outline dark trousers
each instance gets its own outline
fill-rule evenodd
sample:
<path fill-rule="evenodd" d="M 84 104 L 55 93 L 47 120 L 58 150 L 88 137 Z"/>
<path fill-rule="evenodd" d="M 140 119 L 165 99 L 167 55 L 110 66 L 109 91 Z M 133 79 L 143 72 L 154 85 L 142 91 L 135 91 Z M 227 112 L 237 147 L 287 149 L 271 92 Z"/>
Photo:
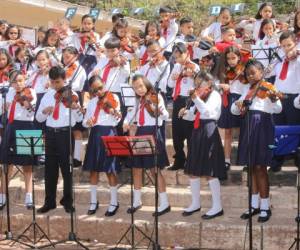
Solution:
<path fill-rule="evenodd" d="M 299 94 L 288 94 L 286 98 L 282 100 L 282 112 L 278 114 L 274 114 L 273 116 L 275 125 L 300 125 L 300 109 L 296 109 L 293 104 L 294 100 L 298 95 Z M 271 167 L 272 168 L 279 168 L 283 165 L 285 158 L 285 156 L 274 156 L 272 160 Z"/>
<path fill-rule="evenodd" d="M 52 205 L 56 205 L 56 197 L 57 185 L 59 174 L 59 167 L 63 178 L 63 196 L 62 203 L 67 206 L 72 205 L 71 192 L 71 176 L 69 160 L 70 147 L 69 142 L 69 138 L 70 138 L 68 130 L 62 131 L 52 131 L 46 128 L 45 141 L 46 158 L 45 159 L 45 204 Z"/>
<path fill-rule="evenodd" d="M 184 141 L 187 140 L 188 145 L 190 142 L 191 136 L 193 128 L 193 122 L 191 121 L 187 121 L 181 118 L 178 118 L 178 114 L 180 109 L 185 107 L 186 103 L 187 97 L 178 96 L 176 100 L 175 100 L 173 104 L 172 123 L 172 130 L 173 146 L 175 151 L 174 160 L 175 158 L 174 165 L 184 165 L 186 160 L 186 156 L 184 152 Z"/>

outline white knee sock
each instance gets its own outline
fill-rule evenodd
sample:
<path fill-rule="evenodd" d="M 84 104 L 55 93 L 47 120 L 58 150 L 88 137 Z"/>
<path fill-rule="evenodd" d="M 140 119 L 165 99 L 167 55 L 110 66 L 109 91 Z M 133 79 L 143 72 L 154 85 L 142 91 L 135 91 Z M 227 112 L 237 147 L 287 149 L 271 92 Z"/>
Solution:
<path fill-rule="evenodd" d="M 0 204 L 5 204 L 6 202 L 6 194 L 0 193 Z"/>
<path fill-rule="evenodd" d="M 261 198 L 261 202 L 260 207 L 261 210 L 269 210 L 269 198 Z M 267 214 L 265 211 L 261 211 L 260 214 L 260 216 L 264 217 L 268 215 Z"/>
<path fill-rule="evenodd" d="M 92 210 L 96 209 L 97 197 L 97 185 L 90 185 L 90 210 Z"/>
<path fill-rule="evenodd" d="M 74 147 L 74 159 L 78 159 L 76 160 L 81 161 L 81 154 L 82 140 L 75 140 Z"/>
<path fill-rule="evenodd" d="M 117 193 L 118 189 L 117 191 L 117 186 L 110 186 L 110 191 L 111 197 L 110 204 L 108 210 L 109 212 L 113 212 L 116 208 L 117 204 L 118 205 Z"/>
<path fill-rule="evenodd" d="M 169 207 L 168 197 L 166 192 L 161 192 L 163 193 L 159 193 L 159 202 L 160 204 L 158 208 L 158 212 L 160 212 L 164 210 Z"/>
<path fill-rule="evenodd" d="M 259 208 L 259 194 L 252 194 L 251 201 L 251 206 L 256 209 Z"/>
<path fill-rule="evenodd" d="M 25 198 L 25 205 L 30 204 L 32 204 L 32 193 L 26 193 Z"/>
<path fill-rule="evenodd" d="M 190 188 L 192 197 L 192 201 L 191 205 L 187 208 L 184 209 L 184 211 L 189 212 L 193 211 L 200 208 L 200 178 L 191 178 L 189 179 L 190 183 Z"/>
<path fill-rule="evenodd" d="M 142 204 L 141 201 L 141 190 L 139 189 L 134 189 L 133 196 L 133 207 L 137 207 L 141 205 Z"/>
<path fill-rule="evenodd" d="M 221 195 L 220 184 L 219 179 L 215 178 L 208 182 L 211 190 L 212 196 L 212 208 L 205 214 L 209 215 L 213 215 L 221 211 L 222 210 L 221 199 Z"/>

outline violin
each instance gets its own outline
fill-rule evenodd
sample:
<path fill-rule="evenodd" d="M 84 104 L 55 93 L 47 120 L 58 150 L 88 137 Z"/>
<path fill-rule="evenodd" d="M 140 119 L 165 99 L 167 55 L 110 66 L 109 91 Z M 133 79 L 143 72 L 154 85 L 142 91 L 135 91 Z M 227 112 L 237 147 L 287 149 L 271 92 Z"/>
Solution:
<path fill-rule="evenodd" d="M 207 87 L 209 86 L 202 86 L 204 87 L 199 87 L 194 89 L 190 91 L 190 96 L 191 98 L 194 94 L 195 95 L 201 99 L 201 100 L 206 101 L 207 101 L 208 98 L 212 91 L 212 87 L 211 86 Z"/>
<path fill-rule="evenodd" d="M 26 109 L 30 112 L 34 112 L 35 111 L 35 107 L 31 103 L 34 98 L 33 97 L 31 91 L 29 87 L 25 87 L 24 89 L 18 92 L 16 92 L 16 94 L 14 98 L 15 101 L 19 103 L 22 107 L 24 106 L 25 102 L 29 103 L 29 107 Z"/>
<path fill-rule="evenodd" d="M 165 57 L 160 53 L 157 54 L 151 58 L 149 63 L 150 65 L 150 67 L 154 67 L 160 65 L 165 59 Z"/>
<path fill-rule="evenodd" d="M 101 52 L 104 52 L 104 47 L 103 49 L 97 41 L 97 39 L 94 32 L 92 31 L 86 32 L 88 31 L 82 31 L 80 35 L 80 39 L 82 39 L 84 43 L 86 43 L 90 45 L 91 45 L 93 50 L 101 50 Z"/>
<path fill-rule="evenodd" d="M 115 99 L 112 93 L 107 91 L 105 92 L 100 91 L 100 89 L 98 89 L 95 94 L 95 96 L 99 96 L 98 97 L 97 107 L 99 105 L 106 113 L 111 114 L 111 109 L 113 109 L 113 115 L 117 117 L 117 118 L 121 118 L 121 114 L 117 111 L 118 103 Z"/>
<path fill-rule="evenodd" d="M 145 108 L 150 115 L 150 116 L 155 118 L 156 117 L 160 114 L 160 111 L 156 112 L 155 108 L 152 107 L 155 106 L 159 104 L 159 99 L 157 93 L 156 94 L 154 90 L 147 92 L 146 95 L 144 97 L 144 104 Z"/>
<path fill-rule="evenodd" d="M 75 106 L 73 105 L 77 105 L 79 101 L 79 97 L 74 93 L 72 93 L 72 90 L 67 86 L 65 86 L 56 92 L 54 97 L 56 101 L 60 102 L 64 103 L 62 104 L 67 108 L 71 108 Z"/>
<path fill-rule="evenodd" d="M 115 57 L 111 60 L 109 61 L 110 67 L 117 67 L 124 66 L 127 62 L 127 58 L 120 54 L 119 55 Z"/>
<path fill-rule="evenodd" d="M 121 38 L 120 39 L 120 46 L 122 50 L 132 54 L 135 52 L 131 45 L 131 43 L 130 39 L 126 36 Z"/>
<path fill-rule="evenodd" d="M 278 99 L 282 99 L 285 97 L 282 93 L 277 91 L 274 85 L 268 82 L 263 81 L 258 85 L 258 89 L 256 95 L 257 97 L 262 99 L 269 98 L 274 102 L 278 100 Z"/>
<path fill-rule="evenodd" d="M 229 83 L 229 81 L 239 80 L 241 83 L 246 84 L 247 84 L 247 82 L 244 76 L 245 65 L 242 64 L 238 64 L 237 66 L 233 68 L 229 68 L 226 73 L 225 82 L 225 83 Z"/>

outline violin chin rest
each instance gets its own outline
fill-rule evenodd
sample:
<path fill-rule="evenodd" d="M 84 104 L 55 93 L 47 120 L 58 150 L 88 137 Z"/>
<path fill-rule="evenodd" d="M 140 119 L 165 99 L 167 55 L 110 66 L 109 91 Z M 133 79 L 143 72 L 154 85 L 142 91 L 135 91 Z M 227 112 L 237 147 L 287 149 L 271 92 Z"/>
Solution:
<path fill-rule="evenodd" d="M 207 41 L 200 41 L 199 46 L 199 48 L 203 50 L 207 50 L 211 49 L 213 45 L 211 43 Z"/>

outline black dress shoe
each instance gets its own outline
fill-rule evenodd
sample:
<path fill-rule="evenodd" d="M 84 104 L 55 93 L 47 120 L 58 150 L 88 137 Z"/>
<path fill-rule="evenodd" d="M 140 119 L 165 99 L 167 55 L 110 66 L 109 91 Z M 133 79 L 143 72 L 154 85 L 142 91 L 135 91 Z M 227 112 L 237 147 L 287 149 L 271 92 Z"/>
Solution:
<path fill-rule="evenodd" d="M 159 212 L 157 212 L 157 216 L 160 216 L 167 213 L 171 211 L 171 207 L 169 205 L 167 208 Z M 156 216 L 156 212 L 155 211 L 152 215 L 152 216 Z"/>
<path fill-rule="evenodd" d="M 207 220 L 212 219 L 216 217 L 221 216 L 225 213 L 224 212 L 222 209 L 221 211 L 213 215 L 208 215 L 206 214 L 202 215 L 202 219 Z"/>
<path fill-rule="evenodd" d="M 240 218 L 244 220 L 249 219 L 250 215 L 249 211 L 247 211 L 243 213 L 240 217 Z M 254 216 L 260 213 L 260 209 L 258 208 L 253 208 L 252 206 L 251 210 L 252 208 L 252 212 L 251 215 Z"/>
<path fill-rule="evenodd" d="M 32 210 L 34 206 L 33 205 L 32 203 L 28 203 L 27 202 L 26 207 L 28 210 Z"/>
<path fill-rule="evenodd" d="M 44 206 L 40 207 L 42 208 L 37 209 L 37 213 L 42 214 L 42 213 L 46 213 L 51 210 L 56 208 L 56 205 L 50 205 L 44 204 Z"/>
<path fill-rule="evenodd" d="M 184 169 L 184 164 L 173 164 L 173 165 L 167 168 L 167 170 L 174 171 L 181 170 L 179 169 Z"/>
<path fill-rule="evenodd" d="M 88 210 L 87 215 L 91 215 L 95 214 L 98 209 L 99 205 L 99 204 L 98 200 L 97 203 L 90 203 L 90 205 L 96 204 L 94 205 L 96 205 L 95 209 L 90 209 Z"/>
<path fill-rule="evenodd" d="M 70 205 L 66 205 L 65 207 L 64 205 L 65 212 L 68 213 L 75 212 L 75 208 L 74 207 Z"/>
<path fill-rule="evenodd" d="M 281 171 L 281 166 L 277 166 L 275 167 L 270 167 L 268 171 L 269 172 L 277 173 Z"/>
<path fill-rule="evenodd" d="M 113 206 L 116 208 L 112 211 L 108 211 L 108 209 L 105 213 L 105 216 L 108 217 L 114 216 L 116 213 L 119 207 L 119 203 L 118 205 L 111 205 L 109 206 Z"/>
<path fill-rule="evenodd" d="M 186 217 L 191 215 L 196 212 L 199 212 L 201 209 L 201 207 L 192 211 L 184 211 L 182 212 L 182 216 Z"/>
<path fill-rule="evenodd" d="M 83 166 L 82 165 L 82 161 L 76 160 L 78 159 L 73 159 L 73 167 L 76 168 Z"/>
<path fill-rule="evenodd" d="M 6 205 L 6 203 L 3 204 L 2 202 L 0 205 L 0 211 L 3 210 Z"/>
<path fill-rule="evenodd" d="M 142 208 L 142 205 L 137 206 L 139 207 L 130 207 L 127 209 L 127 213 L 130 214 L 134 213 L 138 210 Z"/>
<path fill-rule="evenodd" d="M 272 214 L 270 209 L 266 210 L 261 210 L 263 209 L 259 210 L 262 212 L 262 211 L 266 212 L 267 216 L 259 216 L 258 218 L 258 222 L 262 223 L 267 222 L 270 218 Z"/>

